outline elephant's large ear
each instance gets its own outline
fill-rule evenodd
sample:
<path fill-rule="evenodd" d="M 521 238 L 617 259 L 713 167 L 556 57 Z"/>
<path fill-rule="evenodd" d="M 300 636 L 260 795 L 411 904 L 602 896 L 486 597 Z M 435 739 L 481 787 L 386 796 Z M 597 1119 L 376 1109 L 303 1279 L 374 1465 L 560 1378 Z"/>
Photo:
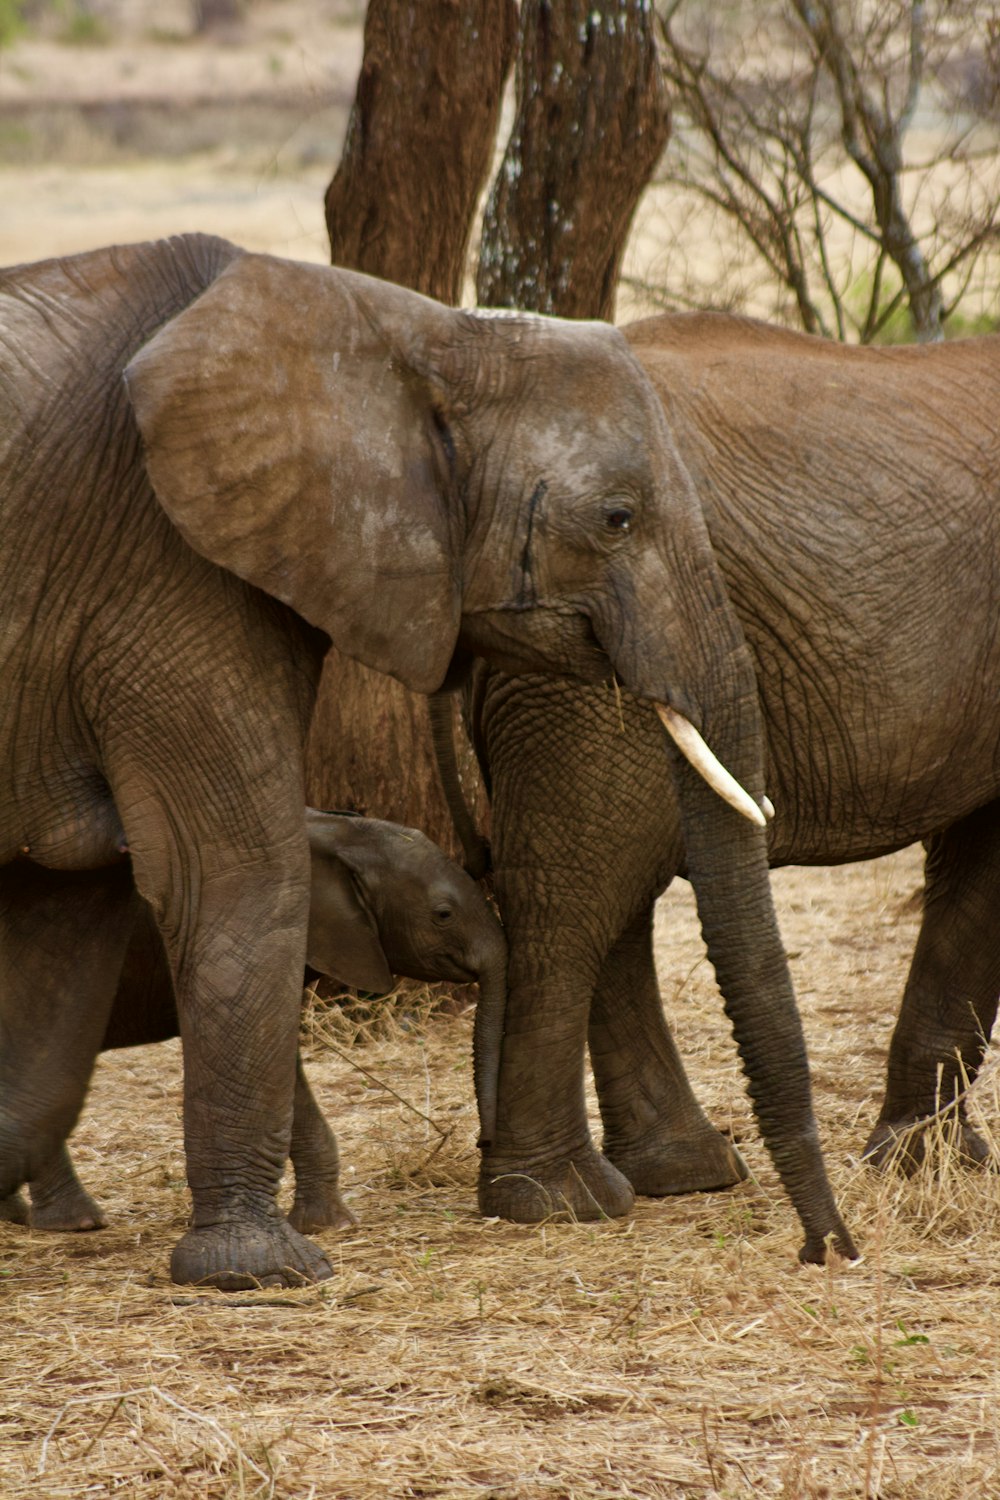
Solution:
<path fill-rule="evenodd" d="M 147 467 L 158 500 L 189 544 L 202 555 L 288 604 L 311 623 L 326 631 L 340 650 L 420 691 L 433 691 L 444 679 L 460 625 L 460 534 L 455 534 L 447 437 L 442 441 L 438 393 L 407 364 L 407 345 L 420 352 L 446 338 L 453 313 L 428 299 L 350 273 L 247 255 L 229 266 L 203 295 L 167 325 L 134 357 L 124 375 L 144 443 Z"/>
<path fill-rule="evenodd" d="M 335 857 L 317 856 L 314 851 L 312 863 L 312 891 L 306 962 L 313 968 L 352 987 L 383 994 L 392 988 L 392 974 L 381 943 L 376 921 L 364 900 L 362 892 L 347 866 Z"/>

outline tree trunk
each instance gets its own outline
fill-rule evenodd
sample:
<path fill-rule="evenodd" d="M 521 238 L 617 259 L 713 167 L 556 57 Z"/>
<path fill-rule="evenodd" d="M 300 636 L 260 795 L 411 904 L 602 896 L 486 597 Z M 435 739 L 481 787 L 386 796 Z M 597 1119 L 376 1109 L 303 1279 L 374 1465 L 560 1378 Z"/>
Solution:
<path fill-rule="evenodd" d="M 246 0 L 194 0 L 193 15 L 195 32 L 199 35 L 235 30 L 241 26 L 246 17 Z"/>
<path fill-rule="evenodd" d="M 417 6 L 405 0 L 370 0 L 365 23 L 364 55 L 340 165 L 326 193 L 325 208 L 333 262 L 391 280 L 450 303 L 460 301 L 469 238 L 481 191 L 491 163 L 504 83 L 513 58 L 517 21 L 515 0 L 424 0 Z"/>
<path fill-rule="evenodd" d="M 635 209 L 669 134 L 669 116 L 654 40 L 651 9 L 646 0 L 523 0 L 517 66 L 517 113 L 506 153 L 487 205 L 477 283 L 478 298 L 483 305 L 514 306 L 570 317 L 612 318 L 622 258 Z"/>
<path fill-rule="evenodd" d="M 470 232 L 492 158 L 505 78 L 512 60 L 517 28 L 516 0 L 371 0 L 366 15 L 364 56 L 341 162 L 326 194 L 325 208 L 333 262 L 397 282 L 447 302 L 460 301 Z M 324 672 L 306 754 L 306 793 L 311 805 L 352 809 L 419 827 L 452 853 L 460 852 L 436 777 L 425 698 L 331 650 Z M 473 794 L 479 779 L 463 740 L 463 779 Z"/>

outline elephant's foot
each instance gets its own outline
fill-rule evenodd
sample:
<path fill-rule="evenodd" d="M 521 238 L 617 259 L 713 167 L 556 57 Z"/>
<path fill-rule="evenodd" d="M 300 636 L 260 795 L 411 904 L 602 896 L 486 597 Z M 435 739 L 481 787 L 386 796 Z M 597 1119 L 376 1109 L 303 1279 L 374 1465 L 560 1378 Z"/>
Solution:
<path fill-rule="evenodd" d="M 74 1188 L 50 1197 L 40 1195 L 35 1186 L 31 1187 L 30 1225 L 32 1229 L 57 1232 L 77 1232 L 98 1230 L 107 1227 L 107 1219 L 99 1205 L 78 1182 Z"/>
<path fill-rule="evenodd" d="M 171 1276 L 176 1283 L 212 1286 L 227 1291 L 279 1286 L 298 1286 L 326 1279 L 333 1275 L 328 1261 L 320 1249 L 300 1234 L 283 1217 L 238 1220 L 189 1230 L 175 1248 L 171 1260 Z"/>
<path fill-rule="evenodd" d="M 27 1201 L 20 1192 L 14 1192 L 5 1197 L 0 1199 L 0 1222 L 7 1222 L 26 1226 L 29 1222 L 29 1209 Z"/>
<path fill-rule="evenodd" d="M 747 1178 L 747 1169 L 737 1149 L 723 1134 L 707 1125 L 693 1134 L 681 1135 L 662 1129 L 655 1129 L 632 1141 L 615 1141 L 606 1137 L 603 1146 L 604 1155 L 629 1181 L 637 1195 L 657 1197 L 726 1189 Z"/>
<path fill-rule="evenodd" d="M 591 1147 L 568 1156 L 540 1163 L 517 1162 L 493 1156 L 482 1164 L 479 1185 L 479 1207 L 485 1217 L 495 1216 L 523 1223 L 536 1223 L 554 1218 L 587 1221 L 625 1216 L 634 1207 L 635 1195 L 630 1184 L 620 1171 Z"/>
<path fill-rule="evenodd" d="M 303 1183 L 297 1179 L 294 1202 L 288 1217 L 290 1225 L 300 1233 L 307 1234 L 326 1229 L 343 1229 L 358 1224 L 357 1218 L 343 1201 L 335 1185 L 327 1183 Z"/>
<path fill-rule="evenodd" d="M 910 1176 L 923 1161 L 926 1153 L 925 1135 L 929 1121 L 926 1117 L 910 1116 L 890 1121 L 879 1121 L 867 1140 L 863 1155 L 863 1161 L 880 1169 L 894 1169 Z M 965 1165 L 978 1167 L 993 1164 L 995 1159 L 988 1145 L 965 1119 L 947 1122 L 945 1127 L 961 1162 Z"/>

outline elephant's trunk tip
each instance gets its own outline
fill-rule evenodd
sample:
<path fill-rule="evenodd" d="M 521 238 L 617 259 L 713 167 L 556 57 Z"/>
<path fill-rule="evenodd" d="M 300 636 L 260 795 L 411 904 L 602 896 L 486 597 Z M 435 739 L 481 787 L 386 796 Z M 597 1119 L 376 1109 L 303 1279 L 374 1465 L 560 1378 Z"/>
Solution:
<path fill-rule="evenodd" d="M 865 1258 L 857 1249 L 849 1232 L 841 1221 L 840 1228 L 829 1231 L 824 1237 L 809 1232 L 805 1243 L 800 1249 L 798 1258 L 801 1263 L 823 1265 L 828 1263 L 829 1251 L 832 1250 L 848 1268 L 853 1269 L 861 1265 Z"/>

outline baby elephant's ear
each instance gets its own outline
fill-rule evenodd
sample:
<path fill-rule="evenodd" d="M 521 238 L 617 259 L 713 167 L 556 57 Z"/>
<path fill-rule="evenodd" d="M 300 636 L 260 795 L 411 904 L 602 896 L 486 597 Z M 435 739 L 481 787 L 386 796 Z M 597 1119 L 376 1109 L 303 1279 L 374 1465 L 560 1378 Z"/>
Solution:
<path fill-rule="evenodd" d="M 191 547 L 212 562 L 276 597 L 328 634 L 341 651 L 419 691 L 433 691 L 445 677 L 458 633 L 462 605 L 449 460 L 438 435 L 433 394 L 400 357 L 399 344 L 422 346 L 454 313 L 412 293 L 345 272 L 247 254 L 231 264 L 201 296 L 163 328 L 136 354 L 125 371 L 126 387 L 143 440 L 146 466 L 159 503 Z"/>
<path fill-rule="evenodd" d="M 377 925 L 351 872 L 337 857 L 313 852 L 311 902 L 306 961 L 314 969 L 351 987 L 381 994 L 392 989 L 393 977 L 381 944 Z"/>

